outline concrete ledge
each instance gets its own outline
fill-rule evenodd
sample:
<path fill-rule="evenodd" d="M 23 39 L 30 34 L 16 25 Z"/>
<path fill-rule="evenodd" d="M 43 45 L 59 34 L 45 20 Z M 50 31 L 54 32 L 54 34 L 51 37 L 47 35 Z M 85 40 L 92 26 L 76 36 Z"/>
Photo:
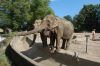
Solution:
<path fill-rule="evenodd" d="M 36 62 L 29 58 L 23 54 L 19 52 L 16 50 L 15 49 L 13 46 L 14 43 L 15 45 L 15 41 L 18 41 L 14 39 L 16 39 L 16 37 L 14 37 L 11 42 L 7 49 L 6 54 L 9 53 L 10 57 L 12 61 L 16 61 L 13 63 L 16 64 L 19 66 L 42 66 L 40 65 Z M 17 43 L 16 42 L 16 44 L 17 44 Z M 9 49 L 9 50 L 8 51 L 8 49 Z"/>

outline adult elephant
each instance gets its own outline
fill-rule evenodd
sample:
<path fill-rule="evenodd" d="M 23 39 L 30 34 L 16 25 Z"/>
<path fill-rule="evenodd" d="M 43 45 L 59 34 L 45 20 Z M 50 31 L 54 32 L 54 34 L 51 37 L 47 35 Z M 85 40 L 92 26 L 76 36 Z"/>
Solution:
<path fill-rule="evenodd" d="M 48 33 L 48 31 L 50 35 L 50 32 L 53 32 L 53 35 L 56 35 L 56 37 L 51 37 L 51 39 L 56 39 L 56 51 L 60 52 L 58 51 L 60 51 L 60 39 L 62 39 L 63 40 L 62 45 L 62 47 L 61 48 L 66 49 L 69 45 L 69 43 L 72 37 L 74 30 L 73 24 L 71 22 L 64 19 L 62 19 L 53 15 L 47 15 L 42 21 L 40 25 L 33 30 L 28 32 L 23 32 L 25 33 L 21 32 L 17 34 L 20 35 L 26 35 L 38 32 L 43 32 Z M 43 38 L 42 37 L 43 41 L 47 40 L 44 38 Z M 54 41 L 51 42 L 53 46 L 54 42 Z"/>
<path fill-rule="evenodd" d="M 54 40 L 56 40 L 52 37 L 56 36 L 52 34 L 54 33 L 50 31 L 43 29 L 45 30 L 41 30 L 40 33 L 39 31 L 40 35 L 42 41 L 43 47 L 49 46 L 47 44 L 47 37 L 51 38 L 50 39 L 50 45 L 53 45 L 54 44 Z M 38 27 L 39 25 L 40 27 L 40 25 L 42 21 L 42 20 L 39 19 L 38 21 L 37 19 L 33 25 L 34 29 Z M 37 33 L 34 33 L 33 36 L 33 40 L 31 44 L 30 43 L 30 47 L 34 44 L 37 36 Z"/>
<path fill-rule="evenodd" d="M 56 48 L 59 53 L 60 47 L 60 39 L 62 39 L 63 40 L 62 45 L 61 49 L 62 48 L 63 49 L 67 49 L 68 45 L 69 47 L 70 41 L 72 38 L 72 37 L 74 30 L 73 24 L 71 22 L 64 19 L 62 19 L 58 17 L 56 17 L 52 15 L 48 15 L 44 18 L 43 22 L 47 21 L 45 22 L 49 24 L 46 25 L 48 26 L 47 29 L 55 33 L 56 35 L 56 39 L 55 37 L 56 41 Z"/>

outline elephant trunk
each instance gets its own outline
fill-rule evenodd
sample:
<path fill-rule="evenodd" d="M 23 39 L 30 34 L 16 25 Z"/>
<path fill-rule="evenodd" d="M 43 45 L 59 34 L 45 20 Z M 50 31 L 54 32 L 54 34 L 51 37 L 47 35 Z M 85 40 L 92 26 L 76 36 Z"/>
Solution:
<path fill-rule="evenodd" d="M 36 33 L 40 32 L 47 27 L 42 26 L 39 26 L 34 29 L 30 31 L 24 32 L 19 32 L 15 35 L 18 36 L 23 36 Z"/>

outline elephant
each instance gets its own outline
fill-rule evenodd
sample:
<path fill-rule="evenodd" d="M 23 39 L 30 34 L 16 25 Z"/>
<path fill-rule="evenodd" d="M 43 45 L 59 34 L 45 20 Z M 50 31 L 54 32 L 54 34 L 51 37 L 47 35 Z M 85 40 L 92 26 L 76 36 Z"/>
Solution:
<path fill-rule="evenodd" d="M 50 37 L 50 41 L 51 39 L 50 44 L 51 46 L 53 42 L 52 41 L 52 37 L 54 37 L 53 32 L 44 30 L 43 30 L 39 32 L 40 34 L 41 39 L 43 44 L 43 47 L 49 46 L 47 44 L 47 37 Z M 42 20 L 39 19 L 38 21 L 37 19 L 33 25 L 34 29 L 40 25 Z M 34 33 L 33 36 L 33 40 L 31 44 L 30 43 L 30 47 L 34 44 L 37 36 L 37 33 Z M 51 38 L 50 35 L 50 34 L 52 34 Z"/>
<path fill-rule="evenodd" d="M 56 41 L 56 51 L 59 52 L 61 48 L 64 49 L 67 49 L 70 43 L 70 39 L 71 40 L 73 36 L 74 30 L 73 24 L 69 21 L 65 19 L 60 18 L 56 16 L 50 14 L 50 15 L 45 16 L 43 20 L 42 20 L 40 25 L 36 27 L 35 28 L 35 29 L 24 33 L 20 33 L 17 35 L 29 35 L 30 34 L 39 32 L 40 33 L 42 37 L 42 41 L 44 41 L 43 45 L 46 46 L 47 44 L 47 38 L 43 36 L 46 35 L 42 33 L 46 33 L 51 37 L 50 40 L 51 45 L 54 45 L 55 39 Z M 63 40 L 62 45 L 60 48 L 60 42 L 61 38 Z M 53 35 L 55 36 L 53 38 L 52 34 Z M 50 35 L 51 33 L 52 35 Z"/>
<path fill-rule="evenodd" d="M 60 39 L 62 39 L 64 41 L 62 42 L 62 46 L 61 46 L 62 49 L 67 49 L 70 43 L 71 38 L 72 39 L 73 36 L 73 33 L 74 33 L 74 27 L 73 24 L 69 21 L 68 20 L 62 19 L 53 15 L 47 15 L 44 19 L 43 21 L 44 23 L 47 23 L 47 28 L 46 29 L 52 32 L 54 32 L 54 34 L 53 35 L 56 35 L 56 38 L 54 38 L 54 39 L 56 39 L 56 50 L 58 52 L 60 51 Z M 52 38 L 53 39 L 53 38 Z M 54 43 L 53 44 L 54 44 Z"/>

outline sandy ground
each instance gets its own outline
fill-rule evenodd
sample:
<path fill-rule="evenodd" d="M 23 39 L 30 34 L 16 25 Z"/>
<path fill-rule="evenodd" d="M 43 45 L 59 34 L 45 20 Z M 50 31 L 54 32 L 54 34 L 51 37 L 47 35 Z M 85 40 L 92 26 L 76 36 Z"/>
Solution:
<path fill-rule="evenodd" d="M 77 34 L 79 33 L 76 34 L 77 38 L 72 41 L 72 45 L 71 43 L 70 46 L 69 50 L 74 51 L 78 53 L 83 53 L 81 54 L 86 53 L 86 39 L 85 35 L 90 35 L 89 39 L 88 37 L 87 50 L 87 54 L 91 55 L 92 57 L 92 55 L 98 57 L 100 57 L 100 33 L 97 33 L 96 35 L 96 39 L 95 37 L 96 41 L 92 41 L 91 38 L 91 33 L 83 34 L 85 33 L 81 34 Z"/>
<path fill-rule="evenodd" d="M 78 37 L 76 39 L 72 41 L 72 44 L 70 44 L 69 51 L 74 52 L 72 51 L 77 52 L 78 55 L 80 55 L 85 58 L 88 59 L 95 61 L 99 61 L 100 63 L 100 33 L 96 33 L 95 37 L 96 36 L 95 40 L 96 38 L 96 41 L 92 41 L 91 38 L 92 38 L 92 34 L 90 33 L 76 33 L 75 35 Z M 88 37 L 87 50 L 87 54 L 86 51 L 86 39 L 85 35 L 90 35 L 89 39 Z"/>

